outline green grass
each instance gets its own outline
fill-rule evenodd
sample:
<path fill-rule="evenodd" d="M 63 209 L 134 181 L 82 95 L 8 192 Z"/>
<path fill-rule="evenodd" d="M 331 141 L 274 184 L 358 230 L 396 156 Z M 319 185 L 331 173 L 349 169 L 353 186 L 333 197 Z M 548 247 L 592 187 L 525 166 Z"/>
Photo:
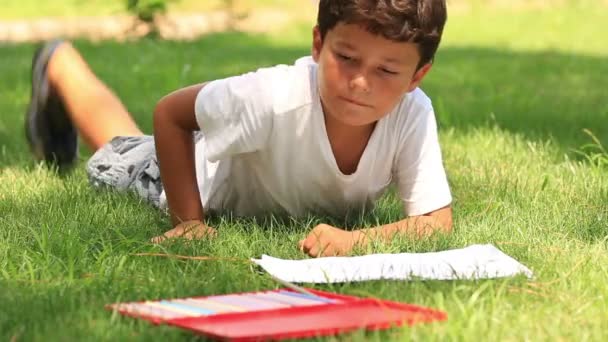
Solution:
<path fill-rule="evenodd" d="M 346 340 L 602 340 L 608 327 L 608 266 L 608 172 L 605 153 L 598 145 L 608 146 L 608 106 L 604 96 L 608 85 L 608 49 L 592 28 L 602 27 L 608 17 L 603 8 L 588 9 L 585 17 L 575 7 L 537 11 L 499 12 L 479 8 L 473 13 L 452 15 L 434 70 L 423 86 L 436 105 L 444 157 L 455 200 L 455 229 L 452 235 L 432 240 L 415 241 L 401 240 L 389 245 L 377 246 L 374 252 L 422 252 L 461 247 L 476 243 L 493 243 L 532 269 L 537 277 L 531 282 L 521 278 L 467 282 L 378 282 L 316 286 L 325 290 L 404 301 L 447 311 L 449 321 L 383 333 L 349 335 Z M 191 334 L 115 316 L 103 310 L 104 304 L 119 301 L 201 295 L 274 288 L 276 284 L 265 275 L 245 264 L 214 261 L 185 261 L 132 256 L 139 251 L 248 258 L 266 254 L 290 258 L 303 258 L 295 244 L 321 217 L 286 222 L 245 220 L 217 217 L 210 222 L 221 231 L 218 240 L 153 246 L 146 241 L 169 227 L 168 219 L 132 196 L 90 189 L 82 167 L 63 179 L 31 162 L 22 133 L 22 113 L 29 97 L 29 61 L 32 45 L 0 46 L 0 113 L 0 340 L 191 340 Z M 188 84 L 250 70 L 258 66 L 287 63 L 308 52 L 308 28 L 296 27 L 284 35 L 254 36 L 237 33 L 211 35 L 192 43 L 142 41 L 133 44 L 76 42 L 94 70 L 120 95 L 146 132 L 151 130 L 151 111 L 158 98 L 172 90 Z M 390 195 L 383 199 L 376 211 L 351 224 L 369 226 L 398 218 L 401 205 Z M 582 130 L 587 128 L 599 139 L 595 142 Z M 516 15 L 518 26 L 504 18 Z M 90 151 L 81 151 L 83 164 Z"/>

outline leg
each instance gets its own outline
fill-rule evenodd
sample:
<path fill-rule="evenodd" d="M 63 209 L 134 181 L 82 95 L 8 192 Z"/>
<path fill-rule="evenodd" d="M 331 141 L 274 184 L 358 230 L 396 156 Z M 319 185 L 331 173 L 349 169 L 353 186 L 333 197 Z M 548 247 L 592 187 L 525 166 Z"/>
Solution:
<path fill-rule="evenodd" d="M 63 103 L 70 120 L 84 141 L 94 152 L 116 136 L 139 136 L 143 134 L 117 96 L 101 81 L 95 75 L 80 55 L 71 44 L 64 42 L 57 47 L 48 63 L 47 75 L 51 88 L 56 91 Z"/>

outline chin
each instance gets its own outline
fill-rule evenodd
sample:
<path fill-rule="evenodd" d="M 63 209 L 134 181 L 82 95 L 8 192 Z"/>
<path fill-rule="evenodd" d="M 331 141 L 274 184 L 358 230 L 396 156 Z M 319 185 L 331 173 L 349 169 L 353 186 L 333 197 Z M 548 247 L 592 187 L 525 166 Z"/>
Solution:
<path fill-rule="evenodd" d="M 355 127 L 365 126 L 373 123 L 378 120 L 372 112 L 372 108 L 364 107 L 347 103 L 331 103 L 332 106 L 329 109 L 329 113 L 335 113 L 333 114 L 329 114 L 334 120 L 344 125 Z"/>
<path fill-rule="evenodd" d="M 340 122 L 345 125 L 356 127 L 365 126 L 373 123 L 376 120 L 370 120 L 365 118 L 357 117 L 357 115 L 353 115 L 352 114 L 348 115 L 344 115 L 336 117 L 334 115 L 334 118 Z"/>

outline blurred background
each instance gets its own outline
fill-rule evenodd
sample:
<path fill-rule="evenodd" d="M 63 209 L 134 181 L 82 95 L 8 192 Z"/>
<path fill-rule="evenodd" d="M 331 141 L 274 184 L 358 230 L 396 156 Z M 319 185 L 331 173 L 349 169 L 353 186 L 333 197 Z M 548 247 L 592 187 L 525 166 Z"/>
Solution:
<path fill-rule="evenodd" d="M 591 144 L 593 149 L 600 150 L 608 144 L 608 80 L 608 46 L 604 33 L 608 19 L 608 0 L 448 0 L 448 22 L 433 71 L 422 86 L 434 101 L 440 126 L 464 133 L 480 127 L 510 132 L 535 143 L 549 143 L 558 157 L 567 154 L 575 158 L 579 150 Z M 147 129 L 150 106 L 164 93 L 189 82 L 244 72 L 265 65 L 291 62 L 300 55 L 309 53 L 310 31 L 315 21 L 317 0 L 87 0 L 0 0 L 0 48 L 6 65 L 10 58 L 18 59 L 25 66 L 14 76 L 17 83 L 22 83 L 32 47 L 38 42 L 57 37 L 73 39 L 102 78 L 115 88 L 136 116 L 142 115 L 142 125 Z M 162 86 L 142 87 L 142 79 L 154 83 L 154 72 L 145 66 L 154 62 L 166 63 L 165 71 L 177 68 L 174 79 L 164 74 Z M 195 51 L 210 44 L 216 50 L 212 55 L 224 60 L 215 59 L 213 72 L 202 70 Z M 122 77 L 124 72 L 116 72 L 116 65 L 108 64 L 108 56 L 122 55 L 131 62 L 131 77 Z M 28 98 L 18 98 L 13 108 L 23 107 Z M 13 70 L 1 69 L 10 80 Z M 130 87 L 132 77 L 139 77 Z M 0 142 L 3 127 L 0 122 Z M 10 82 L 0 86 L 12 87 Z"/>
<path fill-rule="evenodd" d="M 309 0 L 290 1 L 282 0 L 262 0 L 254 1 L 232 0 L 90 0 L 63 0 L 43 2 L 32 0 L 3 0 L 3 10 L 0 14 L 0 20 L 4 21 L 0 35 L 0 40 L 18 42 L 42 40 L 51 38 L 56 36 L 97 40 L 102 39 L 119 40 L 150 35 L 156 35 L 164 39 L 193 39 L 208 33 L 227 30 L 239 30 L 251 32 L 266 32 L 279 29 L 284 25 L 295 22 L 310 22 L 314 17 L 316 4 Z"/>
<path fill-rule="evenodd" d="M 257 32 L 281 31 L 286 27 L 304 23 L 309 26 L 315 20 L 317 0 L 86 0 L 57 0 L 49 1 L 27 0 L 2 0 L 2 10 L 0 14 L 0 42 L 12 41 L 17 42 L 45 40 L 56 36 L 64 37 L 119 40 L 134 35 L 141 35 L 156 30 L 162 39 L 191 39 L 210 32 L 230 29 Z M 450 18 L 447 30 L 449 43 L 451 32 L 460 33 L 462 29 L 471 29 L 466 37 L 458 37 L 459 43 L 488 43 L 488 39 L 504 47 L 553 48 L 563 50 L 591 44 L 590 51 L 600 52 L 606 44 L 597 36 L 601 31 L 601 27 L 587 28 L 601 22 L 592 19 L 605 18 L 608 11 L 608 0 L 447 0 Z M 531 46 L 528 42 L 536 36 L 544 36 L 542 40 Z M 133 32 L 132 28 L 144 24 L 153 27 Z M 563 36 L 563 31 L 577 32 L 575 41 L 571 36 Z"/>

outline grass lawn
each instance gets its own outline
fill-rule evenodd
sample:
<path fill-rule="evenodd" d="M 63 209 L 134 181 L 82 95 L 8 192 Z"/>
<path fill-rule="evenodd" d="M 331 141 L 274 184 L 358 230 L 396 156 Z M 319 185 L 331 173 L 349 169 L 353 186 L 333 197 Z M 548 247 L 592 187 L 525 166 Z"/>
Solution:
<path fill-rule="evenodd" d="M 608 21 L 607 8 L 571 5 L 554 9 L 497 10 L 480 7 L 452 14 L 433 72 L 423 85 L 436 106 L 445 163 L 454 196 L 455 228 L 450 236 L 420 241 L 402 239 L 391 244 L 374 246 L 369 252 L 422 252 L 457 248 L 478 243 L 492 243 L 533 270 L 536 278 L 531 281 L 521 278 L 478 281 L 452 281 L 375 282 L 314 286 L 324 290 L 403 301 L 445 310 L 450 315 L 447 322 L 379 333 L 347 335 L 346 340 L 603 340 L 608 329 L 608 155 L 593 148 L 585 149 L 587 156 L 575 152 L 593 140 L 581 130 L 590 129 L 604 146 L 608 146 L 608 49 L 596 30 Z M 169 227 L 168 219 L 133 196 L 90 189 L 82 166 L 63 179 L 31 161 L 23 135 L 23 112 L 29 97 L 29 68 L 33 45 L 5 45 L 0 47 L 0 250 L 0 340 L 191 340 L 192 336 L 179 330 L 117 317 L 103 310 L 103 305 L 112 302 L 269 289 L 277 286 L 268 276 L 244 263 L 220 261 L 182 261 L 132 255 L 141 252 L 248 258 L 266 254 L 287 258 L 304 258 L 295 245 L 322 217 L 293 220 L 238 220 L 227 217 L 212 218 L 211 222 L 221 233 L 215 241 L 177 242 L 156 247 L 147 241 Z M 145 130 L 150 132 L 152 107 L 161 96 L 184 85 L 225 76 L 276 63 L 288 63 L 309 52 L 309 27 L 298 26 L 279 35 L 253 36 L 241 33 L 214 34 L 191 43 L 143 41 L 128 44 L 75 42 L 95 71 L 117 92 Z M 351 226 L 371 226 L 397 219 L 401 214 L 400 203 L 388 194 L 374 212 L 347 224 Z M 81 150 L 82 165 L 91 152 Z"/>

